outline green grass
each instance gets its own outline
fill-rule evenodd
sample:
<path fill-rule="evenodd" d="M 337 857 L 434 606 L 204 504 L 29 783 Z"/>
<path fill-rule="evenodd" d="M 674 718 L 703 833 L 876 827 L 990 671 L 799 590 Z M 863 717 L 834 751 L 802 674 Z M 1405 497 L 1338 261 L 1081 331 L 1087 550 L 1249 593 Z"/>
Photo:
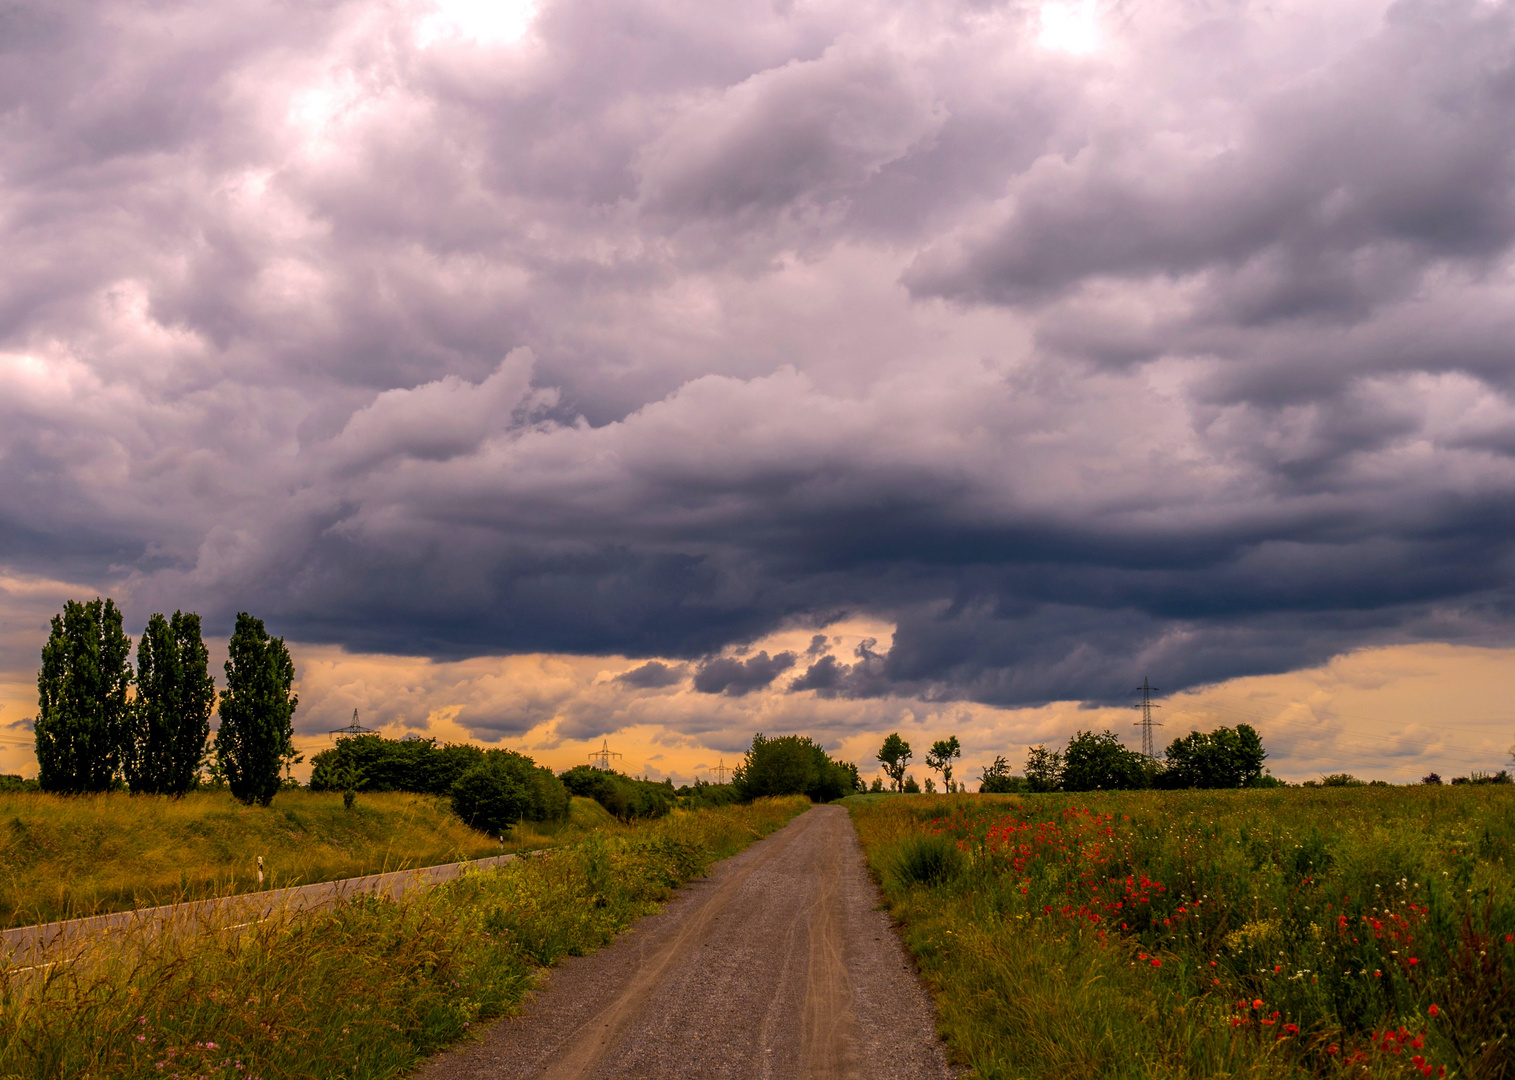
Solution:
<path fill-rule="evenodd" d="M 323 912 L 287 913 L 248 927 L 195 935 L 169 933 L 100 938 L 47 969 L 0 971 L 0 1077 L 46 1080 L 87 1077 L 140 1078 L 389 1078 L 414 1067 L 424 1056 L 477 1030 L 479 1022 L 514 1010 L 535 983 L 538 969 L 605 944 L 638 917 L 655 909 L 677 885 L 781 826 L 810 804 L 800 796 L 743 806 L 676 812 L 651 824 L 598 829 L 541 857 L 469 873 L 457 881 L 395 901 L 363 898 Z"/>
<path fill-rule="evenodd" d="M 256 858 L 264 857 L 265 889 L 443 863 L 562 843 L 612 819 L 592 800 L 574 799 L 569 822 L 553 826 L 524 823 L 504 845 L 463 825 L 440 798 L 399 793 L 360 794 L 351 812 L 343 808 L 341 794 L 285 791 L 268 808 L 240 806 L 226 793 L 193 793 L 180 800 L 122 794 L 64 797 L 32 793 L 0 794 L 0 923 L 7 927 L 258 889 Z"/>
<path fill-rule="evenodd" d="M 1515 1073 L 1509 1030 L 1515 1022 L 1515 891 L 1512 887 L 1515 791 L 1493 787 L 1417 787 L 1219 792 L 1092 793 L 1079 795 L 955 796 L 847 800 L 872 867 L 938 1004 L 939 1022 L 955 1057 L 983 1078 L 1422 1076 L 1504 1077 Z M 955 867 L 944 841 L 961 856 Z"/>

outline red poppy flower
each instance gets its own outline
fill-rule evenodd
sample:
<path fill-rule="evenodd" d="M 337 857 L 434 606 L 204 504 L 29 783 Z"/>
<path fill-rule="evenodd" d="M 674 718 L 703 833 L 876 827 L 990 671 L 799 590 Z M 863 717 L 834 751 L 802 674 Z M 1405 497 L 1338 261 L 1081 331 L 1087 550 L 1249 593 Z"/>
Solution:
<path fill-rule="evenodd" d="M 1435 1017 L 1439 1016 L 1440 1012 L 1438 1005 L 1432 1003 L 1429 1007 L 1428 1012 L 1430 1016 Z"/>

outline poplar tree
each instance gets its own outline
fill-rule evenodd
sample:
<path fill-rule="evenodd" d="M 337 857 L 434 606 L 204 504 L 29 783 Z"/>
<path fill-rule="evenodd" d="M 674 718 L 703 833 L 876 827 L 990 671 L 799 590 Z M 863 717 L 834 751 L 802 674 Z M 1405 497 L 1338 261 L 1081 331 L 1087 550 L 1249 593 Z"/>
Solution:
<path fill-rule="evenodd" d="M 232 795 L 244 803 L 268 805 L 281 785 L 280 766 L 293 751 L 292 717 L 299 699 L 289 693 L 294 675 L 292 660 L 282 638 L 270 638 L 262 621 L 243 612 L 238 614 L 225 666 L 226 688 L 221 694 L 219 708 L 220 724 L 216 741 L 217 758 Z"/>
<path fill-rule="evenodd" d="M 208 669 L 208 651 L 202 640 L 200 616 L 176 611 L 170 620 L 159 614 L 152 615 L 137 647 L 136 698 L 131 711 L 130 735 L 123 752 L 127 784 L 134 791 L 180 796 L 194 788 L 209 734 L 209 719 L 216 702 L 214 683 Z"/>
<path fill-rule="evenodd" d="M 42 651 L 38 681 L 39 707 L 34 729 L 40 786 L 45 791 L 67 793 L 108 791 L 120 766 L 120 752 L 126 725 L 132 676 L 128 661 L 132 641 L 122 630 L 122 615 L 109 598 L 85 603 L 68 600 L 62 613 L 51 619 L 51 633 Z"/>

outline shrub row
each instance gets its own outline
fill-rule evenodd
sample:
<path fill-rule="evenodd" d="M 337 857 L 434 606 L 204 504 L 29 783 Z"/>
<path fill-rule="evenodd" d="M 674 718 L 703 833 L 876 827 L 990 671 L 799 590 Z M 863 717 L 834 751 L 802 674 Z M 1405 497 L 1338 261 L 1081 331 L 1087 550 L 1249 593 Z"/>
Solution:
<path fill-rule="evenodd" d="M 659 783 L 631 778 L 620 773 L 584 765 L 568 770 L 561 775 L 561 780 L 572 794 L 593 799 L 621 821 L 661 817 L 668 813 L 676 803 L 676 794 L 670 782 Z"/>

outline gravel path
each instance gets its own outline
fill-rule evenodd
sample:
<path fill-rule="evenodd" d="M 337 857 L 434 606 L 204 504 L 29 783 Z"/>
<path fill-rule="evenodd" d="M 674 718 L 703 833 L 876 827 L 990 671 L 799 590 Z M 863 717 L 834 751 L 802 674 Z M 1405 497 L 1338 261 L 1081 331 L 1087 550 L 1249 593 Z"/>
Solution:
<path fill-rule="evenodd" d="M 421 1080 L 474 1080 L 527 1077 L 549 1080 L 662 1080 L 666 1078 L 860 1078 L 934 1080 L 954 1077 L 933 1029 L 934 1012 L 868 875 L 849 817 L 841 807 L 816 807 L 682 890 L 660 912 L 641 921 L 613 945 L 554 969 L 522 1015 L 495 1023 L 480 1041 L 432 1059 L 418 1075 Z"/>

